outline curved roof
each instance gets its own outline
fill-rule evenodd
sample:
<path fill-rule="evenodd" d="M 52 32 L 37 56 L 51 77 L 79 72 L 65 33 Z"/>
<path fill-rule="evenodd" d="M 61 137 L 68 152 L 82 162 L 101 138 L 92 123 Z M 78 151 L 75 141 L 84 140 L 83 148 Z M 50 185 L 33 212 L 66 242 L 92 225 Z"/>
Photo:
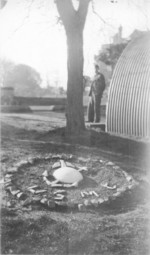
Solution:
<path fill-rule="evenodd" d="M 109 93 L 107 111 L 107 132 L 119 135 L 122 135 L 134 137 L 150 137 L 150 32 L 147 32 L 145 35 L 130 42 L 128 46 L 126 47 L 118 61 L 118 62 L 114 71 L 110 86 Z"/>

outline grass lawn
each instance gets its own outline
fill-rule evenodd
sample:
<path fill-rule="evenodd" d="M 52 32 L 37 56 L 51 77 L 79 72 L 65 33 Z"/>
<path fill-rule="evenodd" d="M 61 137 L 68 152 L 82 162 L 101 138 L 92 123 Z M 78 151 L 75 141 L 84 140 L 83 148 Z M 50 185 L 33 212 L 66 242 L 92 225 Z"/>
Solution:
<path fill-rule="evenodd" d="M 23 206 L 21 202 L 17 198 L 6 192 L 2 183 L 1 220 L 1 254 L 65 254 L 93 255 L 97 254 L 112 255 L 150 255 L 150 196 L 149 156 L 149 144 L 142 143 L 110 136 L 97 130 L 89 130 L 77 137 L 70 137 L 66 135 L 64 131 L 65 119 L 63 114 L 59 113 L 47 113 L 45 114 L 36 112 L 31 114 L 1 114 L 1 160 L 2 178 L 5 176 L 9 169 L 19 162 L 31 158 L 39 158 L 39 160 L 31 165 L 25 166 L 15 175 L 14 185 L 23 190 L 32 184 L 37 184 L 42 188 L 46 187 L 41 178 L 41 175 L 45 169 L 51 169 L 55 159 L 51 159 L 47 161 L 43 158 L 49 155 L 62 155 L 71 159 L 69 161 L 77 166 L 86 166 L 88 170 L 83 186 L 73 190 L 68 190 L 68 200 L 78 204 L 84 201 L 80 195 L 80 192 L 86 190 L 94 190 L 99 194 L 100 198 L 108 198 L 108 201 L 101 206 L 96 207 L 92 206 L 82 211 L 73 209 L 62 209 L 53 210 L 36 205 L 28 206 Z M 105 182 L 117 185 L 118 189 L 122 187 L 127 187 L 128 183 L 124 176 L 124 172 L 128 174 L 137 184 L 133 189 L 123 192 L 115 199 L 111 199 L 116 191 L 105 188 L 100 185 Z"/>

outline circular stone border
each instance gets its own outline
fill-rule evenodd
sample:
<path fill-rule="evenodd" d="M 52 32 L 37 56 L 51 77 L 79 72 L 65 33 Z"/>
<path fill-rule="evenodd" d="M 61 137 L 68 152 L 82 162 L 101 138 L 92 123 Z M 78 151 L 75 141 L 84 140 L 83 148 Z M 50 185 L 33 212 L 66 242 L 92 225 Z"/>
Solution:
<path fill-rule="evenodd" d="M 41 198 L 37 196 L 32 199 L 26 195 L 23 191 L 15 189 L 16 188 L 12 186 L 12 178 L 13 180 L 15 174 L 24 167 L 28 166 L 32 166 L 36 163 L 44 160 L 48 161 L 53 159 L 54 160 L 59 160 L 61 159 L 68 160 L 77 158 L 71 154 L 67 156 L 66 154 L 48 154 L 48 155 L 44 157 L 40 156 L 35 157 L 31 157 L 26 160 L 22 160 L 17 163 L 12 167 L 8 169 L 6 174 L 4 178 L 4 190 L 10 193 L 17 198 L 17 199 L 22 201 L 22 206 L 26 206 L 34 204 L 39 204 L 42 206 L 46 207 L 47 209 L 56 210 L 60 208 L 72 209 L 76 209 L 79 211 L 86 211 L 86 209 L 91 208 L 89 209 L 96 208 L 107 203 L 111 200 L 114 200 L 121 196 L 125 191 L 133 189 L 133 188 L 139 184 L 139 183 L 134 180 L 132 176 L 128 174 L 123 170 L 120 170 L 123 172 L 126 179 L 129 184 L 127 187 L 117 188 L 115 193 L 111 196 L 108 198 L 103 198 L 105 199 L 100 198 L 88 200 L 87 198 L 83 199 L 83 203 L 72 203 L 65 201 L 57 201 L 53 198 L 52 197 L 49 201 L 46 197 L 45 194 L 46 190 L 40 190 L 38 191 L 39 193 L 36 191 L 37 187 L 33 187 L 27 188 L 27 191 L 29 191 L 33 193 L 33 197 L 36 192 L 36 196 L 37 194 L 43 194 L 43 197 Z M 112 166 L 115 169 L 119 169 L 119 166 L 116 166 L 114 163 L 110 161 L 106 163 L 102 160 L 98 160 L 101 162 L 99 163 L 104 163 L 108 166 Z M 85 158 L 79 157 L 78 156 L 79 161 L 81 161 L 85 162 Z"/>

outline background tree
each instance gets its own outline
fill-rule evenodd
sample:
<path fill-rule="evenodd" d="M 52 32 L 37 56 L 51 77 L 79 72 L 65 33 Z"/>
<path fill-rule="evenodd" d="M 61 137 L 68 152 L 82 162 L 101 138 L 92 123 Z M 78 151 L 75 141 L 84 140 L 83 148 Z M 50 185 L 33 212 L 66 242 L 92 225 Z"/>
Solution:
<path fill-rule="evenodd" d="M 79 0 L 79 4 L 77 10 L 75 9 L 71 0 L 55 0 L 55 1 L 60 17 L 65 29 L 67 40 L 68 57 L 67 62 L 68 77 L 67 86 L 67 110 L 66 114 L 67 122 L 67 131 L 70 133 L 79 133 L 85 129 L 84 117 L 83 102 L 83 32 L 89 4 L 90 0 Z"/>
<path fill-rule="evenodd" d="M 59 90 L 59 94 L 62 95 L 66 95 L 66 92 L 64 88 L 63 87 L 59 87 L 58 90 Z"/>
<path fill-rule="evenodd" d="M 15 95 L 18 96 L 25 96 L 29 97 L 31 96 L 33 97 L 40 96 L 42 90 L 40 86 L 41 80 L 40 74 L 34 69 L 28 66 L 23 64 L 15 65 L 14 63 L 7 61 L 3 61 L 1 62 L 2 70 L 2 85 L 5 87 L 13 87 L 15 91 Z"/>
<path fill-rule="evenodd" d="M 1 9 L 6 5 L 7 1 L 8 0 L 0 0 L 0 9 Z"/>
<path fill-rule="evenodd" d="M 113 71 L 114 69 L 114 68 L 120 56 L 127 45 L 127 43 L 120 43 L 122 44 L 118 44 L 116 45 L 112 44 L 108 47 L 105 49 L 100 51 L 98 55 L 95 57 L 96 61 L 101 61 L 105 63 L 106 65 L 110 65 Z"/>

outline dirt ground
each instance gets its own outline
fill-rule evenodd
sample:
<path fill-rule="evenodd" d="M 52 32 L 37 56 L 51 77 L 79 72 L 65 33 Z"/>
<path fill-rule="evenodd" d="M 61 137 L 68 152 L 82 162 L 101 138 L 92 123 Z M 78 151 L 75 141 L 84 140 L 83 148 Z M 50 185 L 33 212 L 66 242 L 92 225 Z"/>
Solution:
<path fill-rule="evenodd" d="M 70 137 L 66 135 L 64 130 L 65 122 L 64 114 L 60 113 L 49 113 L 38 112 L 29 114 L 1 114 L 1 189 L 2 193 L 1 206 L 1 254 L 60 254 L 64 255 L 80 254 L 91 255 L 100 254 L 109 255 L 113 254 L 118 255 L 122 254 L 127 255 L 150 255 L 150 193 L 149 156 L 150 149 L 149 142 L 138 142 L 126 139 L 111 136 L 97 129 L 87 129 L 84 133 L 77 137 Z M 82 167 L 86 167 L 88 171 L 84 175 L 84 182 L 77 188 L 67 190 L 68 196 L 68 203 L 73 205 L 73 207 L 56 207 L 52 209 L 36 204 L 24 206 L 21 200 L 13 196 L 4 188 L 3 179 L 9 171 L 11 169 L 20 162 L 31 160 L 32 164 L 22 164 L 19 171 L 13 175 L 13 185 L 24 192 L 28 186 L 37 185 L 42 189 L 46 188 L 46 184 L 42 180 L 42 174 L 45 170 L 52 171 L 52 166 L 60 157 L 75 165 L 76 168 Z M 101 204 L 91 204 L 81 210 L 77 205 L 84 205 L 85 201 L 89 199 L 81 197 L 81 191 L 89 191 L 94 190 L 104 202 Z M 108 183 L 110 187 L 116 186 L 116 189 L 109 189 L 103 186 L 104 183 Z M 51 189 L 48 189 L 46 193 L 50 194 Z"/>

